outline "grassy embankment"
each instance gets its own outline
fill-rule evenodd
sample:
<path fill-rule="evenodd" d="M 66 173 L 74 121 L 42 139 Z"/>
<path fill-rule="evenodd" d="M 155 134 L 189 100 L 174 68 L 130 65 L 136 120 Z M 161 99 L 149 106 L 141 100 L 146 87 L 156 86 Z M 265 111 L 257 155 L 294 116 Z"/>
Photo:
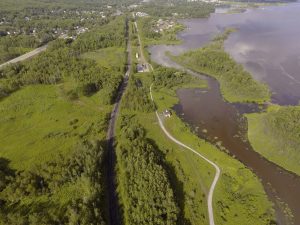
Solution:
<path fill-rule="evenodd" d="M 120 49 L 124 46 L 124 20 L 120 18 L 102 27 L 85 34 L 72 43 L 62 40 L 55 41 L 45 52 L 30 60 L 20 64 L 9 66 L 1 71 L 0 88 L 1 93 L 0 110 L 0 199 L 0 224 L 12 225 L 21 224 L 105 224 L 108 210 L 105 205 L 105 170 L 104 166 L 107 126 L 115 94 L 124 71 L 125 55 Z M 118 54 L 120 57 L 104 59 L 103 53 Z M 106 37 L 99 42 L 94 38 L 102 35 Z M 78 47 L 86 55 L 78 54 Z M 113 48 L 105 48 L 110 46 L 117 46 Z M 110 34 L 104 29 L 111 30 Z M 93 46 L 85 44 L 90 42 Z"/>
<path fill-rule="evenodd" d="M 204 47 L 196 50 L 185 53 L 179 56 L 171 56 L 173 60 L 177 61 L 180 64 L 197 72 L 203 73 L 213 77 L 219 81 L 222 94 L 227 101 L 232 102 L 251 102 L 262 103 L 270 100 L 270 93 L 267 86 L 258 82 L 252 78 L 251 74 L 244 70 L 243 66 L 236 63 L 224 49 L 223 45 L 229 34 L 234 30 L 229 29 L 224 33 L 216 37 L 213 41 Z"/>
<path fill-rule="evenodd" d="M 248 137 L 254 149 L 269 160 L 288 170 L 300 175 L 300 158 L 299 154 L 300 150 L 300 106 L 294 106 L 286 107 L 280 106 L 270 106 L 265 113 L 247 114 L 248 124 Z"/>

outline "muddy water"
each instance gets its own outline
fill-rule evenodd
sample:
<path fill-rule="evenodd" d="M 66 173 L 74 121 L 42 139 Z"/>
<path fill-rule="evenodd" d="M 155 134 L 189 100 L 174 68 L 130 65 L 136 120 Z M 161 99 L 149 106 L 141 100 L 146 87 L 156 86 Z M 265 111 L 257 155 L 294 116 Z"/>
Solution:
<path fill-rule="evenodd" d="M 281 26 L 285 26 L 284 30 L 292 32 L 300 39 L 300 31 L 292 21 L 300 21 L 300 4 L 292 4 L 282 7 L 272 7 L 265 9 L 249 10 L 245 13 L 232 15 L 214 14 L 208 19 L 202 19 L 184 20 L 183 22 L 188 28 L 177 36 L 184 41 L 180 46 L 171 46 L 163 45 L 149 47 L 152 61 L 168 67 L 183 68 L 165 56 L 165 52 L 169 52 L 175 55 L 203 46 L 217 33 L 229 26 L 239 27 L 239 31 L 230 36 L 226 44 L 227 51 L 250 71 L 256 79 L 266 82 L 273 92 L 273 102 L 284 104 L 296 104 L 300 98 L 300 83 L 296 82 L 300 79 L 300 68 L 298 42 L 292 36 L 289 43 L 288 37 L 281 37 L 272 39 L 272 33 L 276 36 L 280 36 L 278 30 L 282 29 Z M 263 158 L 253 150 L 246 137 L 246 122 L 242 114 L 260 110 L 256 105 L 231 104 L 224 101 L 220 93 L 218 84 L 213 78 L 205 77 L 209 84 L 210 89 L 179 90 L 177 94 L 181 102 L 173 108 L 183 120 L 193 127 L 199 136 L 206 139 L 215 144 L 221 144 L 233 155 L 244 164 L 255 172 L 261 180 L 268 195 L 276 206 L 278 224 L 283 225 L 287 223 L 277 201 L 278 197 L 290 207 L 294 216 L 295 225 L 300 225 L 300 177 L 290 173 Z M 279 21 L 283 16 L 281 9 L 289 19 L 291 26 Z M 282 17 L 275 20 L 273 15 L 270 20 L 269 9 Z M 250 49 L 249 42 L 254 43 Z M 280 43 L 281 39 L 287 44 Z M 254 48 L 257 42 L 258 49 Z M 288 51 L 283 51 L 285 46 Z M 270 55 L 267 54 L 270 49 Z"/>
<path fill-rule="evenodd" d="M 300 224 L 300 178 L 289 173 L 263 158 L 253 150 L 246 137 L 246 121 L 242 114 L 247 113 L 256 112 L 260 110 L 256 105 L 230 104 L 223 101 L 218 88 L 218 83 L 209 79 L 210 90 L 200 89 L 182 89 L 177 92 L 179 97 L 180 103 L 174 106 L 174 109 L 179 116 L 194 129 L 199 136 L 217 145 L 220 144 L 245 165 L 256 173 L 261 180 L 271 200 L 276 204 L 278 224 L 288 224 L 282 210 L 282 205 L 278 204 L 277 197 L 289 205 L 295 217 L 295 224 Z"/>

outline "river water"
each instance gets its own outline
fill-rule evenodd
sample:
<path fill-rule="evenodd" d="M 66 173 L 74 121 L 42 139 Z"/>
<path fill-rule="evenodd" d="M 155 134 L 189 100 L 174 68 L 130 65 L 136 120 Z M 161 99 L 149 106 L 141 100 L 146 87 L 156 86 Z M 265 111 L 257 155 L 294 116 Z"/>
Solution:
<path fill-rule="evenodd" d="M 178 68 L 182 67 L 166 57 L 165 52 L 177 55 L 186 51 L 200 47 L 209 42 L 216 33 L 221 32 L 227 27 L 235 27 L 239 30 L 232 34 L 225 43 L 225 48 L 235 60 L 242 64 L 255 78 L 268 84 L 273 93 L 272 102 L 283 105 L 298 104 L 300 96 L 300 26 L 296 24 L 300 22 L 300 3 L 291 3 L 290 5 L 253 9 L 237 14 L 223 14 L 215 13 L 205 19 L 194 19 L 181 21 L 186 25 L 187 29 L 179 33 L 178 37 L 183 40 L 182 45 L 172 46 L 161 45 L 149 47 L 152 61 L 165 66 Z M 174 109 L 179 116 L 192 127 L 199 136 L 217 145 L 221 145 L 239 160 L 255 172 L 262 182 L 269 197 L 275 204 L 278 224 L 283 225 L 288 223 L 282 211 L 282 204 L 278 204 L 278 198 L 289 206 L 294 216 L 294 221 L 296 225 L 300 224 L 300 177 L 290 173 L 268 161 L 254 151 L 247 139 L 247 122 L 242 114 L 261 110 L 256 106 L 247 104 L 231 104 L 224 101 L 220 93 L 218 81 L 206 76 L 210 89 L 184 89 L 178 90 L 179 104 L 175 105 Z"/>

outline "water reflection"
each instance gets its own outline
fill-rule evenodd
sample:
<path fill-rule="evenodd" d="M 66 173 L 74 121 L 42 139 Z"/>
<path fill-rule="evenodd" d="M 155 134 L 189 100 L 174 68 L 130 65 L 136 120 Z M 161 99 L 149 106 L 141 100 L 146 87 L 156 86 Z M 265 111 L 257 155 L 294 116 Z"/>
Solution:
<path fill-rule="evenodd" d="M 225 47 L 235 60 L 241 63 L 251 72 L 255 79 L 266 82 L 270 87 L 273 93 L 273 102 L 283 104 L 297 104 L 300 98 L 300 30 L 297 24 L 300 19 L 300 4 L 295 3 L 285 6 L 262 9 L 249 10 L 241 14 L 213 14 L 210 18 L 186 20 L 182 21 L 188 28 L 177 36 L 183 40 L 182 45 L 172 46 L 163 45 L 150 47 L 152 61 L 165 66 L 183 68 L 165 56 L 165 51 L 177 55 L 191 49 L 200 47 L 207 43 L 216 33 L 221 32 L 227 27 L 235 27 L 239 30 L 232 34 L 226 42 Z M 295 217 L 295 224 L 300 224 L 300 178 L 280 168 L 262 157 L 252 149 L 246 137 L 246 121 L 240 114 L 261 110 L 252 105 L 231 104 L 223 101 L 218 84 L 214 79 L 208 78 L 210 90 L 179 90 L 178 95 L 181 103 L 173 107 L 183 120 L 192 126 L 200 137 L 204 138 L 215 144 L 221 144 L 225 147 L 243 163 L 254 171 L 261 179 L 270 198 L 275 202 L 278 196 L 289 205 Z M 286 224 L 281 210 L 277 210 L 278 224 Z"/>
<path fill-rule="evenodd" d="M 239 30 L 232 34 L 225 43 L 225 48 L 237 62 L 242 63 L 247 70 L 257 79 L 267 83 L 273 93 L 272 101 L 281 105 L 298 104 L 300 97 L 300 29 L 299 23 L 300 19 L 300 3 L 292 3 L 285 6 L 278 6 L 248 10 L 244 13 L 232 14 L 221 14 L 217 13 L 213 14 L 208 19 L 201 19 L 181 20 L 188 28 L 183 32 L 179 33 L 178 37 L 183 40 L 183 44 L 178 46 L 154 46 L 150 48 L 153 60 L 166 66 L 175 66 L 164 54 L 164 51 L 168 51 L 175 55 L 182 53 L 188 50 L 198 48 L 209 42 L 209 41 L 216 33 L 221 32 L 227 27 L 234 27 Z"/>

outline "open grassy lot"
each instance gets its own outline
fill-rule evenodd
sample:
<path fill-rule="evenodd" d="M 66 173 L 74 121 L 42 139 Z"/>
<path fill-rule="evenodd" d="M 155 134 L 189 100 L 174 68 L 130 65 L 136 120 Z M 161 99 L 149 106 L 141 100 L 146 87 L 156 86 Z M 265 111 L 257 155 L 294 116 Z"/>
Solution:
<path fill-rule="evenodd" d="M 97 100 L 100 97 L 98 93 L 89 98 L 83 97 L 75 101 L 70 101 L 65 95 L 62 86 L 38 85 L 33 85 L 25 88 L 13 94 L 0 102 L 0 156 L 9 159 L 13 168 L 20 170 L 29 168 L 38 163 L 39 164 L 51 159 L 58 154 L 64 155 L 69 154 L 71 150 L 78 142 L 91 137 L 104 138 L 105 136 L 106 119 L 111 107 L 109 106 L 100 106 Z"/>
<path fill-rule="evenodd" d="M 124 48 L 113 47 L 109 47 L 107 48 L 99 49 L 99 50 L 86 53 L 83 54 L 83 57 L 86 58 L 95 60 L 99 66 L 104 68 L 111 69 L 118 71 L 123 71 L 124 69 L 125 55 Z"/>
<path fill-rule="evenodd" d="M 266 113 L 247 114 L 248 124 L 248 137 L 253 148 L 267 159 L 275 163 L 288 170 L 300 175 L 300 126 L 300 106 L 291 107 L 270 106 Z"/>

